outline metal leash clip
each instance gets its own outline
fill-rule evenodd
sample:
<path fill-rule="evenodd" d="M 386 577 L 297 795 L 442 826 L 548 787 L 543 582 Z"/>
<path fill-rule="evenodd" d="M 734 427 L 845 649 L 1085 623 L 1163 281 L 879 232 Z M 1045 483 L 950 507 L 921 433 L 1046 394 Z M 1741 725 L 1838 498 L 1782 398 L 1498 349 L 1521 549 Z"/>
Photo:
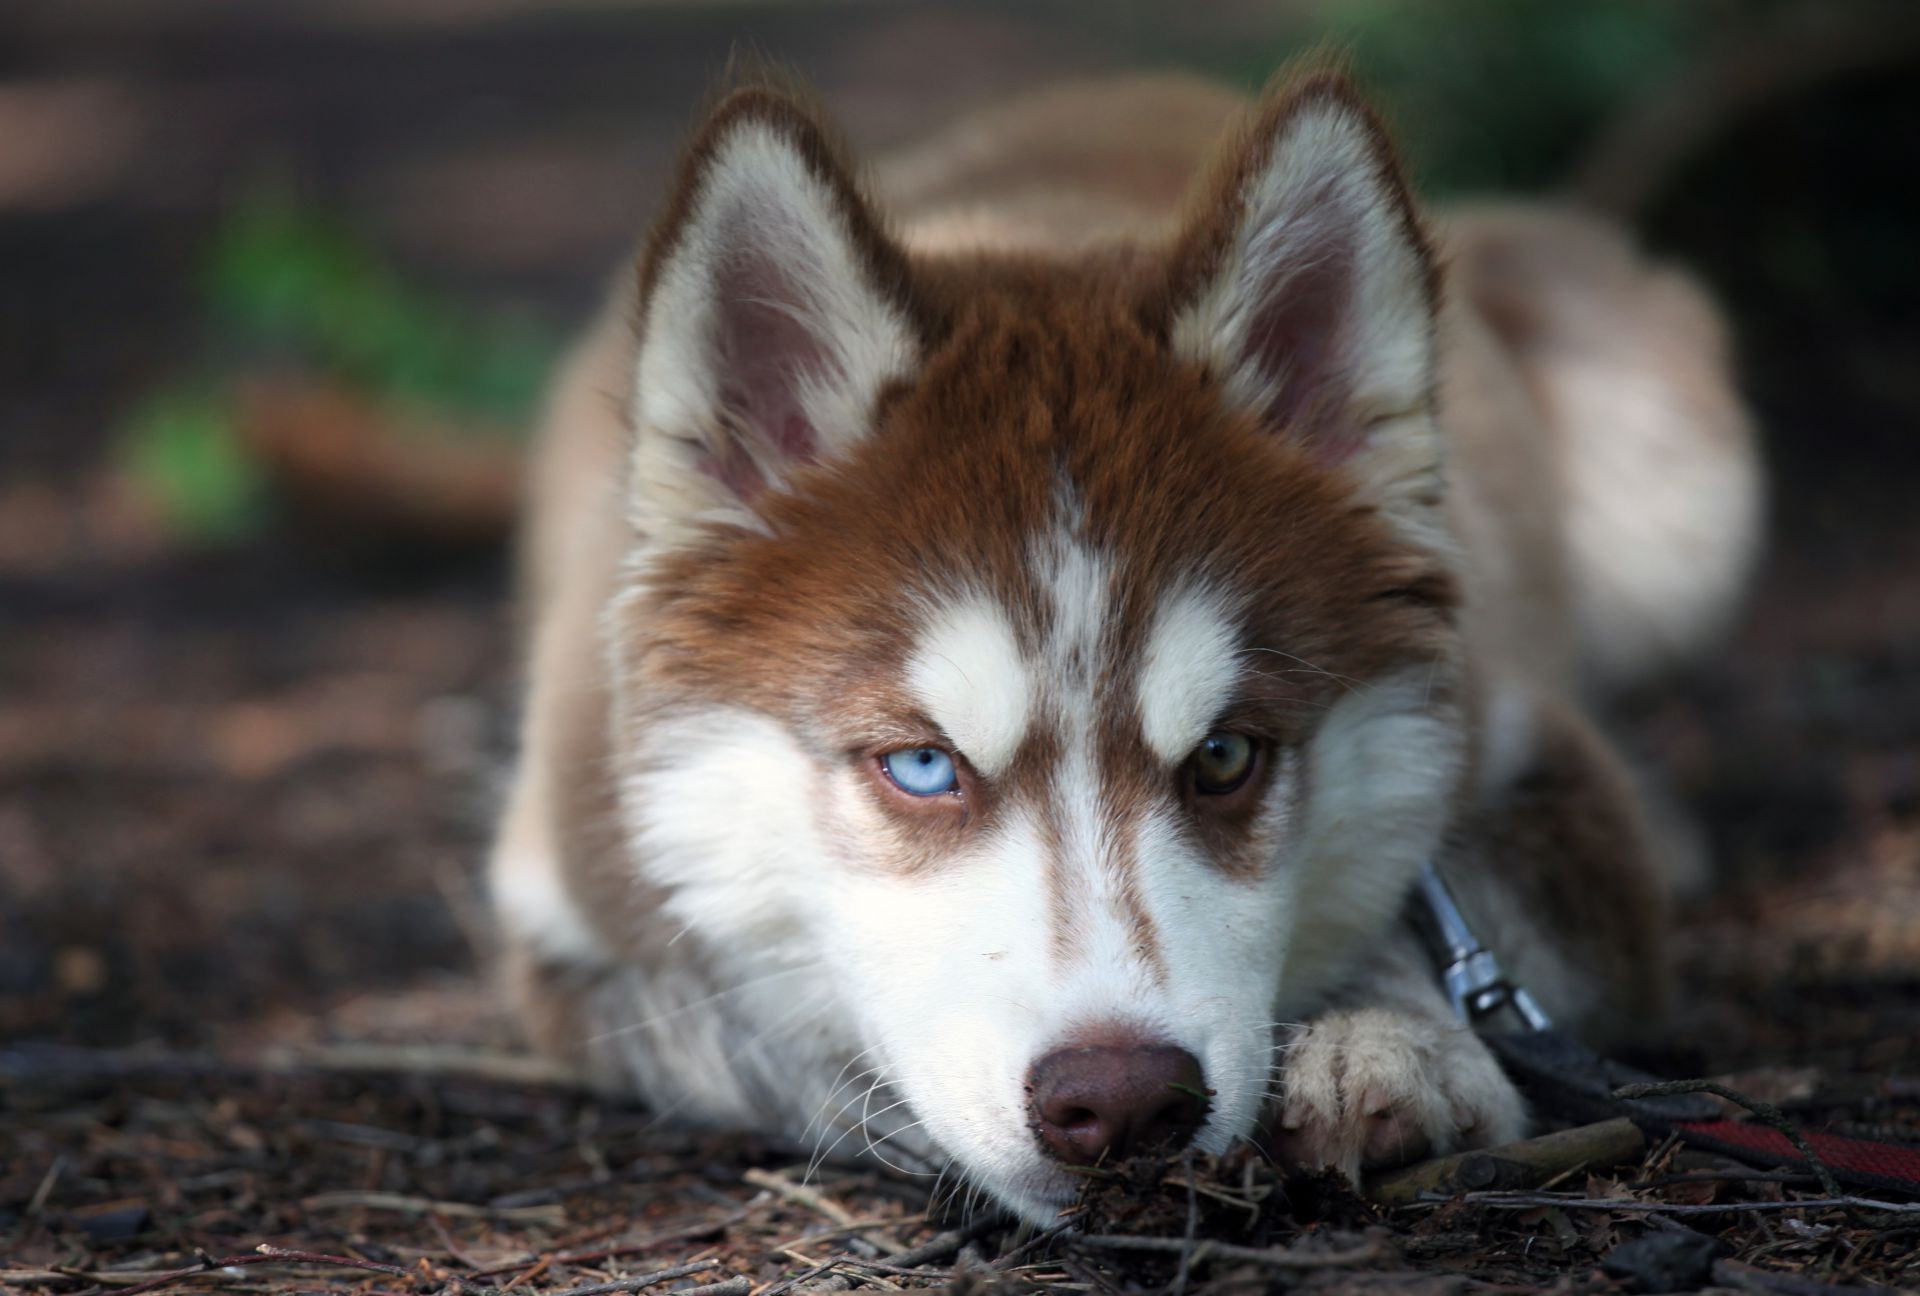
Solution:
<path fill-rule="evenodd" d="M 1554 1025 L 1527 990 L 1508 977 L 1494 952 L 1482 945 L 1466 921 L 1450 889 L 1430 859 L 1422 864 L 1417 886 L 1426 904 L 1429 940 L 1439 961 L 1443 989 L 1460 1020 L 1473 1028 L 1510 1006 L 1530 1031 L 1546 1031 Z"/>
<path fill-rule="evenodd" d="M 1507 975 L 1495 954 L 1478 939 L 1437 866 L 1430 860 L 1422 864 L 1415 918 L 1436 960 L 1444 992 L 1462 1023 L 1475 1030 L 1536 1104 L 1570 1119 L 1592 1121 L 1625 1114 L 1640 1122 L 1665 1126 L 1678 1121 L 1712 1119 L 1718 1112 L 1717 1104 L 1701 1094 L 1627 1100 L 1612 1097 L 1618 1087 L 1655 1080 L 1654 1076 L 1606 1058 L 1558 1029 L 1528 991 Z M 1503 1031 L 1493 1027 L 1491 1019 L 1510 1007 L 1524 1029 Z"/>

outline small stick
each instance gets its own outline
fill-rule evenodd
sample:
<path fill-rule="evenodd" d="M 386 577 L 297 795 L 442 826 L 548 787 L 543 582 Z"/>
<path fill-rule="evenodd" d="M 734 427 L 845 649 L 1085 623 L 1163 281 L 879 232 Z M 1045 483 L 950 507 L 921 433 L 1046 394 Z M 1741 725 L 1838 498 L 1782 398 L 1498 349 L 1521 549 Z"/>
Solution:
<path fill-rule="evenodd" d="M 300 1203 L 303 1209 L 314 1211 L 355 1208 L 392 1211 L 418 1215 L 438 1214 L 446 1217 L 482 1219 L 526 1223 L 559 1223 L 565 1220 L 564 1208 L 556 1204 L 550 1205 L 500 1208 L 468 1203 L 441 1201 L 399 1193 L 349 1190 L 323 1193 L 303 1199 Z"/>
<path fill-rule="evenodd" d="M 758 1296 L 781 1296 L 803 1283 L 826 1274 L 839 1263 L 839 1257 L 834 1257 L 785 1279 L 777 1280 L 760 1289 Z"/>
<path fill-rule="evenodd" d="M 924 1221 L 924 1216 L 887 1215 L 858 1218 L 848 1225 L 813 1229 L 808 1232 L 782 1242 L 773 1249 L 784 1247 L 799 1247 L 820 1241 L 880 1227 L 884 1225 L 918 1223 Z"/>
<path fill-rule="evenodd" d="M 1067 1232 L 1073 1226 L 1070 1220 L 1037 1232 L 1025 1242 L 1018 1245 L 1012 1250 L 996 1258 L 991 1265 L 992 1269 L 1003 1272 L 1010 1270 L 1017 1261 Z"/>
<path fill-rule="evenodd" d="M 1394 1206 L 1412 1203 L 1434 1193 L 1532 1187 L 1585 1166 L 1612 1166 L 1634 1158 L 1646 1147 L 1646 1137 L 1631 1120 L 1621 1117 L 1496 1147 L 1434 1159 L 1371 1179 L 1366 1186 L 1366 1195 L 1380 1204 Z"/>
<path fill-rule="evenodd" d="M 524 1282 L 530 1282 L 543 1275 L 551 1268 L 553 1261 L 551 1257 L 544 1257 L 530 1268 L 525 1268 L 500 1287 L 501 1292 L 509 1292 Z"/>
<path fill-rule="evenodd" d="M 685 1241 L 728 1228 L 745 1220 L 754 1207 L 750 1205 L 719 1219 L 706 1219 L 650 1234 L 640 1239 L 614 1246 L 595 1250 L 543 1255 L 531 1255 L 513 1262 L 476 1270 L 470 1277 L 483 1278 L 516 1271 L 537 1263 L 568 1266 L 636 1255 L 669 1243 Z"/>
<path fill-rule="evenodd" d="M 30 1219 L 38 1218 L 66 1166 L 66 1157 L 63 1153 L 55 1156 L 26 1207 L 25 1216 Z"/>
<path fill-rule="evenodd" d="M 551 1296 L 614 1296 L 619 1293 L 629 1293 L 663 1282 L 675 1279 L 716 1267 L 718 1262 L 710 1259 L 680 1265 L 650 1273 L 569 1289 Z M 718 1284 L 688 1289 L 684 1296 L 697 1292 L 714 1293 L 723 1288 L 728 1288 L 731 1283 L 747 1283 L 744 1278 L 727 1280 Z"/>
<path fill-rule="evenodd" d="M 1345 1251 L 1319 1253 L 1277 1248 L 1256 1248 L 1233 1245 L 1206 1239 L 1191 1244 L 1186 1238 L 1119 1235 L 1081 1235 L 1070 1239 L 1074 1243 L 1102 1249 L 1182 1254 L 1191 1245 L 1191 1263 L 1197 1264 L 1211 1258 L 1255 1264 L 1284 1269 L 1311 1269 L 1363 1264 L 1379 1258 L 1382 1253 L 1379 1242 L 1372 1240 Z"/>
<path fill-rule="evenodd" d="M 198 1265 L 172 1271 L 120 1291 L 118 1296 L 134 1296 L 163 1287 L 181 1279 L 222 1269 L 283 1262 L 338 1266 L 383 1273 L 409 1279 L 417 1277 L 410 1271 L 393 1266 L 357 1258 L 283 1249 L 262 1244 L 253 1255 L 244 1254 L 217 1259 L 203 1255 Z"/>
<path fill-rule="evenodd" d="M 917 1267 L 900 1266 L 879 1260 L 869 1260 L 843 1254 L 832 1262 L 835 1267 L 843 1267 L 911 1277 L 934 1278 L 951 1276 L 940 1268 L 923 1266 Z"/>
<path fill-rule="evenodd" d="M 810 1187 L 795 1183 L 781 1175 L 758 1168 L 750 1168 L 741 1175 L 744 1181 L 772 1192 L 820 1215 L 845 1231 L 859 1231 L 859 1222 L 855 1216 Z M 885 1253 L 894 1253 L 904 1250 L 903 1244 L 884 1233 L 871 1232 L 867 1236 Z"/>
<path fill-rule="evenodd" d="M 975 1240 L 1001 1225 L 1002 1218 L 990 1212 L 961 1228 L 944 1232 L 917 1246 L 885 1255 L 884 1263 L 905 1268 L 913 1268 L 957 1251 L 967 1243 Z"/>

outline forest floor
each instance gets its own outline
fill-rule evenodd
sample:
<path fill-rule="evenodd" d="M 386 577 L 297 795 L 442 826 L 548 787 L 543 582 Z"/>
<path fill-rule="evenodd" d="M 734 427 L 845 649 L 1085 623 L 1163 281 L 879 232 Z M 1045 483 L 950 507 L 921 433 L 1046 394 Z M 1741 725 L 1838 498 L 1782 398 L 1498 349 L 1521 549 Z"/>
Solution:
<path fill-rule="evenodd" d="M 0 264 L 22 295 L 0 307 L 0 371 L 9 404 L 0 450 L 0 1288 L 81 1296 L 173 1282 L 178 1289 L 557 1292 L 694 1265 L 654 1281 L 735 1291 L 1001 1285 L 1080 1291 L 1265 1286 L 1400 1290 L 1660 1290 L 1704 1285 L 1787 1294 L 1919 1282 L 1920 1216 L 1819 1205 L 1819 1185 L 1662 1144 L 1521 1196 L 1493 1191 L 1383 1209 L 1333 1185 L 1251 1164 L 1138 1167 L 1089 1198 L 1109 1241 L 1027 1235 L 909 1179 L 834 1164 L 808 1176 L 809 1148 L 661 1125 L 643 1111 L 580 1092 L 522 1055 L 484 985 L 489 936 L 476 876 L 510 748 L 514 660 L 499 544 L 397 552 L 314 516 L 281 518 L 241 546 L 189 546 L 159 527 L 113 472 L 107 428 L 139 389 L 193 361 L 193 250 L 235 173 L 291 156 L 422 273 L 477 300 L 532 301 L 557 323 L 581 316 L 641 222 L 686 111 L 729 42 L 710 22 L 664 19 L 644 55 L 656 76 L 640 85 L 591 15 L 449 36 L 415 24 L 197 26 L 133 3 L 117 25 L 19 19 L 0 67 L 50 94 L 38 112 L 94 151 L 0 166 Z M 1801 1125 L 1920 1145 L 1920 581 L 1920 528 L 1899 473 L 1822 453 L 1833 429 L 1785 406 L 1774 424 L 1776 531 L 1748 613 L 1714 662 L 1613 717 L 1622 739 L 1698 820 L 1720 870 L 1679 917 L 1679 1001 L 1631 1058 L 1661 1076 L 1730 1077 Z M 1029 23 L 926 6 L 879 22 L 767 20 L 770 34 L 880 140 L 1052 73 L 1108 67 L 1122 54 Z M 570 117 L 541 109 L 556 66 L 571 72 Z M 905 47 L 942 76 L 868 73 Z M 22 174 L 64 193 L 55 203 L 8 188 Z M 557 184 L 577 202 L 528 205 L 519 195 Z M 468 106 L 451 126 L 428 110 L 441 96 Z"/>

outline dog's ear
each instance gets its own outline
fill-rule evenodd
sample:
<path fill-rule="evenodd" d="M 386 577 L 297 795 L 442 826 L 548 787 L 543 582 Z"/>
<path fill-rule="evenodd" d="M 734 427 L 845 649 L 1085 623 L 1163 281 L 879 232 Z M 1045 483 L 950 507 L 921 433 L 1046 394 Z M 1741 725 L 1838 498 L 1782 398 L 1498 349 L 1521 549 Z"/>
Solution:
<path fill-rule="evenodd" d="M 1162 296 L 1174 348 L 1217 374 L 1230 399 L 1277 432 L 1303 442 L 1324 460 L 1348 465 L 1393 515 L 1430 508 L 1437 498 L 1439 445 L 1432 415 L 1436 284 L 1433 259 L 1391 147 L 1377 118 L 1348 80 L 1322 72 L 1267 93 L 1198 191 L 1192 215 L 1174 247 Z"/>
<path fill-rule="evenodd" d="M 633 486 L 645 525 L 749 505 L 799 465 L 832 456 L 866 434 L 877 392 L 912 365 L 917 345 L 905 308 L 905 257 L 884 234 L 831 139 L 814 115 L 785 94 L 758 88 L 734 92 L 715 109 L 689 148 L 672 198 L 647 251 L 641 271 L 641 336 L 631 411 L 637 432 Z"/>

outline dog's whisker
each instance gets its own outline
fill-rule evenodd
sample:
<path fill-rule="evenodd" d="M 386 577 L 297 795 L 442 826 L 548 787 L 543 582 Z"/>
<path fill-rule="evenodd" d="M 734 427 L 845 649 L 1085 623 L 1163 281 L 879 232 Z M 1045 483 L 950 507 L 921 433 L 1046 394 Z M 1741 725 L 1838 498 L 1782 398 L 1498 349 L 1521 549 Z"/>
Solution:
<path fill-rule="evenodd" d="M 589 1047 L 628 1035 L 652 1029 L 663 1023 L 692 1012 L 718 1004 L 746 991 L 786 977 L 817 970 L 826 963 L 826 959 L 818 959 L 796 966 L 757 977 L 698 999 L 687 1002 L 649 1018 L 587 1037 L 579 1042 Z"/>

